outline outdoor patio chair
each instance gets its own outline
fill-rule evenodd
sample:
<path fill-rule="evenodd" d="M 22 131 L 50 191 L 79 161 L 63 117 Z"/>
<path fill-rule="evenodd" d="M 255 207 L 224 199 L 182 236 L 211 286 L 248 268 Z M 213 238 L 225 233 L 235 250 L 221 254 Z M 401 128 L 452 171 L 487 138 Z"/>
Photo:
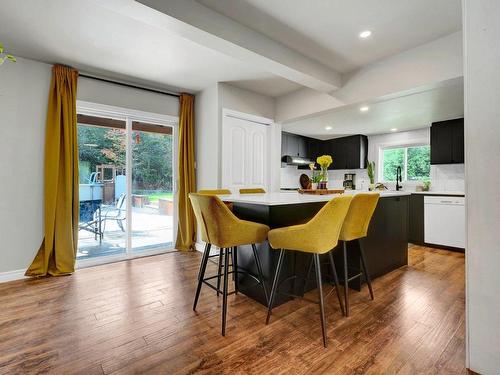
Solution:
<path fill-rule="evenodd" d="M 115 205 L 110 205 L 106 206 L 106 205 L 101 206 L 100 219 L 102 224 L 102 233 L 104 234 L 106 227 L 106 222 L 111 220 L 112 221 L 116 221 L 121 230 L 125 232 L 124 228 L 123 223 L 126 219 L 126 194 L 124 193 L 119 196 L 119 197 Z"/>

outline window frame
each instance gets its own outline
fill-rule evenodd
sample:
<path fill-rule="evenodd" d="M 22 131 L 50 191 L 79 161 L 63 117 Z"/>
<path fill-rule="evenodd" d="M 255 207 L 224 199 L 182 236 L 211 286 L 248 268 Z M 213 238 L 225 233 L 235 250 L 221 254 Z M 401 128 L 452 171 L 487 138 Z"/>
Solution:
<path fill-rule="evenodd" d="M 394 180 L 384 180 L 384 151 L 392 149 L 404 149 L 404 164 L 402 170 L 402 178 L 404 182 L 417 182 L 422 180 L 408 180 L 407 176 L 408 160 L 408 148 L 414 148 L 419 147 L 430 146 L 430 142 L 417 142 L 413 143 L 400 143 L 396 144 L 384 145 L 379 147 L 378 155 L 379 163 L 380 168 L 378 168 L 378 180 L 384 183 L 387 182 L 397 182 Z M 429 176 L 430 179 L 430 173 Z"/>

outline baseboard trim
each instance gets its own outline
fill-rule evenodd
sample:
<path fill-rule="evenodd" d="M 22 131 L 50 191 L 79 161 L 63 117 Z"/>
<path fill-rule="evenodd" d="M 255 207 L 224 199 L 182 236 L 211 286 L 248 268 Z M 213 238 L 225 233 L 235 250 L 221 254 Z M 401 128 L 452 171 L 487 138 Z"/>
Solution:
<path fill-rule="evenodd" d="M 196 242 L 195 247 L 197 251 L 203 253 L 205 248 L 205 243 L 203 242 Z M 210 252 L 210 255 L 215 255 L 219 253 L 219 252 L 218 248 L 212 245 Z"/>
<path fill-rule="evenodd" d="M 198 242 L 196 242 L 195 245 L 195 249 L 200 252 L 203 252 L 204 250 L 204 245 L 205 247 L 204 243 Z"/>
<path fill-rule="evenodd" d="M 1 283 L 18 280 L 27 278 L 25 275 L 26 270 L 22 269 L 21 270 L 17 270 L 4 272 L 0 272 L 0 283 Z"/>

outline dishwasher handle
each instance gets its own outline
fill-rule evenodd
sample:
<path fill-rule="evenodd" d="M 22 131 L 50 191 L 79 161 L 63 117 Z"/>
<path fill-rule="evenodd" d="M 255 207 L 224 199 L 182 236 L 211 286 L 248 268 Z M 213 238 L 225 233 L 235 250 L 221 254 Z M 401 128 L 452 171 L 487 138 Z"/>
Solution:
<path fill-rule="evenodd" d="M 457 197 L 435 196 L 425 196 L 424 199 L 424 204 L 448 205 L 464 205 L 465 203 L 465 198 L 463 197 Z"/>

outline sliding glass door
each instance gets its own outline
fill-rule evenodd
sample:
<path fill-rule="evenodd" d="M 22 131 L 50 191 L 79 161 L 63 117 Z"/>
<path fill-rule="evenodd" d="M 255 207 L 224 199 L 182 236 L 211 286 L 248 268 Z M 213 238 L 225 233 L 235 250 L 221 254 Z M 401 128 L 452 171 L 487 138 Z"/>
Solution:
<path fill-rule="evenodd" d="M 100 118 L 91 116 L 78 115 L 79 178 L 80 183 L 79 188 L 80 213 L 79 220 L 79 236 L 77 258 L 91 258 L 111 255 L 124 254 L 127 246 L 126 225 L 126 202 L 124 198 L 126 191 L 126 128 L 126 122 L 121 120 Z"/>
<path fill-rule="evenodd" d="M 163 126 L 133 121 L 132 126 L 132 226 L 132 251 L 138 252 L 162 247 L 167 248 L 173 246 L 174 210 L 173 183 L 173 127 Z"/>
<path fill-rule="evenodd" d="M 80 210 L 79 233 L 77 259 L 81 261 L 102 259 L 132 257 L 142 254 L 167 250 L 173 247 L 176 217 L 175 212 L 176 203 L 174 187 L 175 143 L 175 119 L 156 118 L 150 114 L 146 114 L 113 108 L 112 113 L 108 107 L 88 104 L 79 110 L 78 121 L 79 166 L 80 184 L 79 188 Z"/>

